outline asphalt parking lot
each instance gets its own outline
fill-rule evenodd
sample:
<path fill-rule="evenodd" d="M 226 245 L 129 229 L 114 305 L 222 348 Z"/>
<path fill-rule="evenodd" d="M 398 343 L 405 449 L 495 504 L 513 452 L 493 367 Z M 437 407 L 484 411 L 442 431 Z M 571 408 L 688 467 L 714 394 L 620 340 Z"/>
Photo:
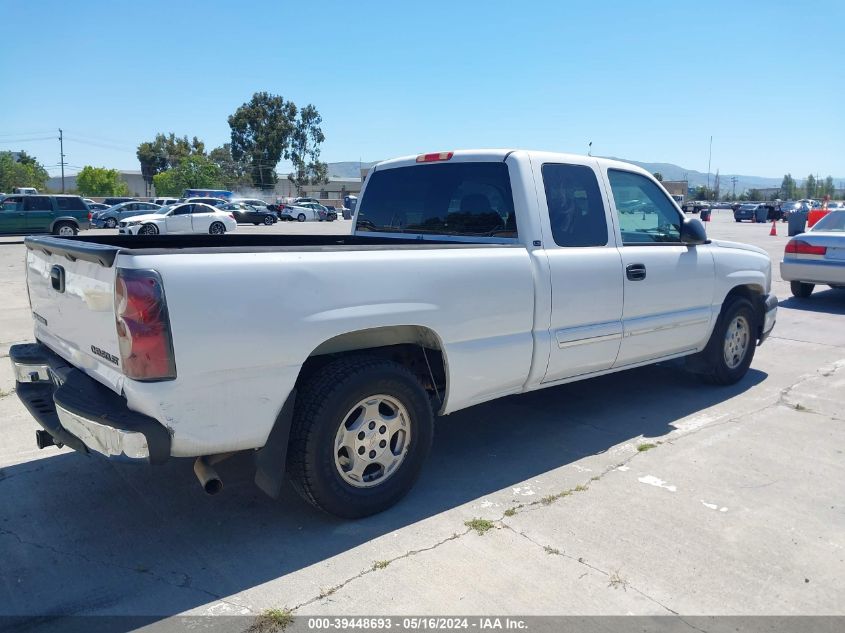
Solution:
<path fill-rule="evenodd" d="M 776 268 L 786 242 L 786 224 L 778 224 L 779 237 L 769 237 L 770 225 L 734 223 L 730 210 L 714 211 L 709 235 L 763 246 L 773 258 L 774 289 L 781 302 L 775 333 L 758 350 L 747 378 L 732 387 L 707 387 L 673 365 L 644 368 L 480 405 L 439 420 L 433 452 L 415 489 L 395 508 L 365 520 L 345 522 L 317 513 L 287 489 L 280 502 L 268 499 L 253 486 L 249 458 L 238 458 L 219 465 L 226 487 L 221 496 L 206 497 L 195 480 L 190 459 L 152 468 L 116 464 L 57 448 L 36 449 L 34 422 L 11 391 L 15 385 L 6 359 L 0 366 L 0 615 L 126 614 L 165 617 L 181 613 L 256 616 L 270 608 L 291 609 L 296 614 L 526 614 L 845 615 L 845 327 L 845 292 L 820 288 L 808 299 L 792 299 Z M 23 278 L 24 247 L 16 237 L 0 239 L 0 356 L 7 356 L 10 344 L 31 340 L 31 324 Z M 346 232 L 350 221 L 239 227 L 238 232 Z M 492 522 L 483 534 L 464 525 L 475 518 Z"/>

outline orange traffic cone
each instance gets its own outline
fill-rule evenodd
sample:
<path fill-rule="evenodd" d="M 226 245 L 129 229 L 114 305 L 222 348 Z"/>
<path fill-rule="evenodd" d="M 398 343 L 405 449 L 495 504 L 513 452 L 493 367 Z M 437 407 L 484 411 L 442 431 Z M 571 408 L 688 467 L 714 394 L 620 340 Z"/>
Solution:
<path fill-rule="evenodd" d="M 776 220 L 773 220 L 772 225 L 769 236 L 775 236 L 779 235 L 777 233 Z"/>

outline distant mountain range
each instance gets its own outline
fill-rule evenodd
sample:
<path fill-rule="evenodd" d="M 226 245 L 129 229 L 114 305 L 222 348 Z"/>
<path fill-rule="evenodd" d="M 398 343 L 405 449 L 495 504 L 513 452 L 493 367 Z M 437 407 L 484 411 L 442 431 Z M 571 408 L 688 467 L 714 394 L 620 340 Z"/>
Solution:
<path fill-rule="evenodd" d="M 707 185 L 708 177 L 706 173 L 684 168 L 670 163 L 650 163 L 621 158 L 616 159 L 632 163 L 645 169 L 652 173 L 660 172 L 665 180 L 688 180 L 689 186 L 694 187 Z M 779 187 L 783 177 L 775 178 L 724 173 L 720 173 L 720 188 L 724 193 L 734 189 L 730 178 L 737 177 L 736 190 L 737 194 L 752 188 L 761 189 Z M 346 161 L 328 164 L 329 177 L 346 178 L 357 178 L 360 174 L 360 168 L 367 168 L 379 161 L 369 162 Z M 841 182 L 845 181 L 845 177 L 838 177 L 833 179 L 838 187 Z M 715 174 L 710 174 L 710 181 L 711 188 L 715 183 Z M 799 185 L 804 181 L 798 180 Z M 827 176 L 821 175 L 822 179 Z"/>

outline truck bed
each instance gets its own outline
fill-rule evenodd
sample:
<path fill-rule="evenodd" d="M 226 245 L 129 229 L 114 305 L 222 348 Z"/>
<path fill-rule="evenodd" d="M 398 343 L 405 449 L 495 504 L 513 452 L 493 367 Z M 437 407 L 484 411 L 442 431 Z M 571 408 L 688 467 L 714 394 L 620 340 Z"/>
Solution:
<path fill-rule="evenodd" d="M 223 237 L 210 235 L 166 235 L 144 236 L 118 235 L 91 235 L 62 238 L 47 236 L 30 236 L 25 239 L 26 247 L 97 263 L 111 267 L 118 253 L 153 255 L 173 253 L 189 254 L 278 252 L 283 251 L 337 251 L 408 249 L 457 248 L 525 248 L 522 244 L 499 244 L 495 243 L 430 239 L 425 240 L 397 237 L 375 237 L 355 235 L 227 235 Z"/>

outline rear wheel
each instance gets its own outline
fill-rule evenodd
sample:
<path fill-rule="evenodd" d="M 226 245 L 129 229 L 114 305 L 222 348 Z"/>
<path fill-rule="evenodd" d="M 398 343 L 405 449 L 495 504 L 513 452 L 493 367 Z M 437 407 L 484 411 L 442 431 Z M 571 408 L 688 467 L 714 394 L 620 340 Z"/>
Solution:
<path fill-rule="evenodd" d="M 814 289 L 815 284 L 806 283 L 798 281 L 791 281 L 790 284 L 791 293 L 796 297 L 801 298 L 805 298 L 809 297 L 812 293 Z"/>
<path fill-rule="evenodd" d="M 138 234 L 141 235 L 155 235 L 159 233 L 157 226 L 153 224 L 145 224 L 140 227 Z"/>
<path fill-rule="evenodd" d="M 301 388 L 298 395 L 290 435 L 287 470 L 294 487 L 304 499 L 319 509 L 343 518 L 358 518 L 381 512 L 396 503 L 413 485 L 430 450 L 433 434 L 433 415 L 428 395 L 413 374 L 401 364 L 377 358 L 359 356 L 336 360 L 323 368 Z"/>
<path fill-rule="evenodd" d="M 221 222 L 213 222 L 209 228 L 209 233 L 213 235 L 221 235 L 225 234 L 226 230 L 225 225 Z"/>
<path fill-rule="evenodd" d="M 106 228 L 113 229 L 117 226 L 117 222 L 115 218 L 108 218 L 105 222 L 105 224 Z"/>
<path fill-rule="evenodd" d="M 306 221 L 306 217 L 304 214 L 300 213 L 297 217 L 297 220 L 300 222 L 304 222 Z"/>
<path fill-rule="evenodd" d="M 273 224 L 273 217 L 268 215 L 264 217 L 263 222 L 265 225 L 269 226 Z"/>
<path fill-rule="evenodd" d="M 77 235 L 78 229 L 75 225 L 69 222 L 61 222 L 56 224 L 53 230 L 54 234 L 63 237 L 71 237 Z"/>
<path fill-rule="evenodd" d="M 754 307 L 748 299 L 736 296 L 726 301 L 709 341 L 704 350 L 690 358 L 688 363 L 692 370 L 699 374 L 702 380 L 711 384 L 728 385 L 738 382 L 747 372 L 753 359 L 756 347 L 757 315 Z"/>

